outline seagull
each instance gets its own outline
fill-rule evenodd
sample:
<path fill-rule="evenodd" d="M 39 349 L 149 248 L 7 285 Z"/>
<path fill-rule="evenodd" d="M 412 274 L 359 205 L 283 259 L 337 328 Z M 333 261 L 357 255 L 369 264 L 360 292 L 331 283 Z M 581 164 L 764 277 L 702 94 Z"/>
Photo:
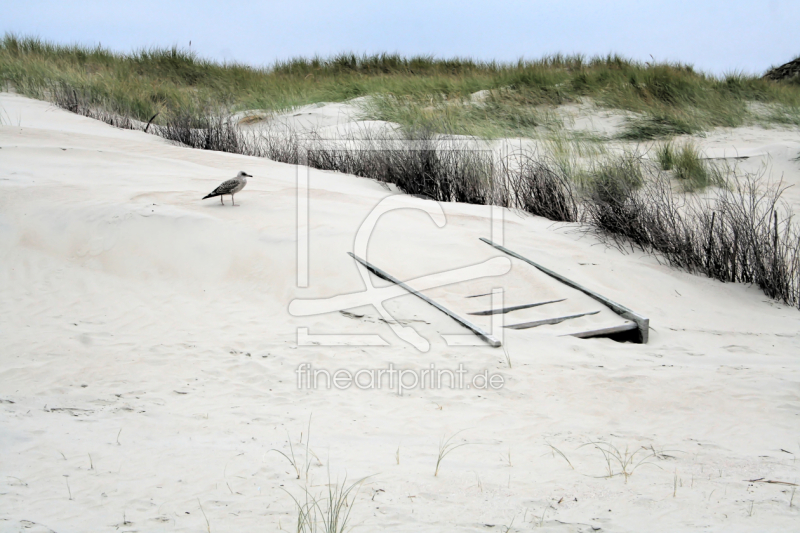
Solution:
<path fill-rule="evenodd" d="M 247 177 L 253 177 L 241 170 L 236 177 L 225 181 L 221 184 L 212 192 L 204 197 L 203 199 L 219 196 L 222 204 L 224 206 L 223 195 L 231 195 L 232 204 L 235 206 L 234 195 L 243 189 L 247 183 Z"/>

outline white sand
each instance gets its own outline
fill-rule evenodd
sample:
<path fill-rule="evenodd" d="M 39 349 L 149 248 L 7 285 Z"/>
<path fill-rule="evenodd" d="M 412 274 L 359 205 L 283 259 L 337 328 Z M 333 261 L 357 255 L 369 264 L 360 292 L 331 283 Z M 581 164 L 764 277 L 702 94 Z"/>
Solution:
<path fill-rule="evenodd" d="M 259 110 L 246 111 L 235 115 L 242 127 L 251 131 L 268 130 L 275 132 L 288 131 L 304 137 L 312 136 L 323 139 L 353 139 L 383 137 L 391 137 L 398 125 L 390 122 L 364 119 L 363 103 L 367 97 L 359 97 L 343 103 L 317 103 L 299 107 L 289 112 L 269 114 Z"/>
<path fill-rule="evenodd" d="M 295 288 L 295 167 L 265 160 L 182 148 L 147 134 L 120 130 L 14 95 L 2 94 L 5 123 L 0 128 L 0 421 L 0 531 L 291 531 L 297 516 L 287 490 L 299 497 L 304 483 L 275 449 L 288 453 L 287 431 L 302 464 L 311 416 L 309 491 L 321 493 L 329 479 L 369 477 L 350 516 L 356 531 L 429 532 L 541 531 L 792 531 L 800 524 L 800 494 L 790 508 L 792 486 L 745 481 L 760 478 L 800 484 L 800 340 L 800 312 L 768 300 L 758 288 L 724 283 L 670 269 L 639 253 L 625 255 L 543 219 L 506 213 L 505 245 L 650 317 L 653 328 L 648 345 L 620 344 L 607 339 L 583 340 L 556 335 L 620 320 L 609 311 L 558 325 L 504 333 L 513 368 L 507 366 L 502 349 L 446 346 L 440 334 L 465 334 L 467 330 L 411 295 L 392 299 L 386 309 L 432 343 L 425 354 L 400 341 L 370 306 L 306 318 L 289 315 L 290 301 L 364 290 L 359 271 L 348 256 L 357 227 L 377 202 L 391 193 L 370 180 L 311 170 L 310 287 Z M 384 215 L 370 241 L 369 260 L 404 279 L 478 263 L 500 255 L 477 239 L 490 236 L 488 206 L 444 204 L 448 224 L 439 229 L 424 212 L 407 208 Z M 327 369 L 458 367 L 503 375 L 507 384 L 501 390 L 413 390 L 400 397 L 391 390 L 298 390 L 295 371 L 300 362 Z M 486 308 L 486 299 L 462 297 L 495 287 L 506 287 L 506 306 L 564 296 L 569 300 L 516 315 L 527 320 L 603 307 L 515 260 L 508 275 L 427 291 L 462 313 Z M 733 130 L 708 139 L 710 149 L 768 156 L 790 181 L 799 182 L 798 133 L 779 130 Z M 643 457 L 642 445 L 660 453 L 626 479 L 606 476 L 604 456 L 585 442 L 604 440 Z M 297 327 L 309 327 L 309 334 L 379 334 L 390 347 L 297 346 Z M 240 169 L 254 175 L 233 207 L 200 197 Z M 439 439 L 457 433 L 472 444 L 453 450 L 433 477 Z M 574 469 L 546 444 L 566 453 Z"/>

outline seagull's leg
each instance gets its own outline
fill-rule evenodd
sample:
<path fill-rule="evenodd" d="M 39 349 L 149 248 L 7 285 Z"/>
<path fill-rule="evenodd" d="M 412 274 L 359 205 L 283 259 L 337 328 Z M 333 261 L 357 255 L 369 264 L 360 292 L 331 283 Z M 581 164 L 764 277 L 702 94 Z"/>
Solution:
<path fill-rule="evenodd" d="M 224 205 L 223 197 L 224 196 L 220 195 L 221 204 Z"/>
<path fill-rule="evenodd" d="M 234 196 L 235 195 L 231 194 L 232 200 L 232 202 L 234 206 L 236 205 L 234 200 Z"/>

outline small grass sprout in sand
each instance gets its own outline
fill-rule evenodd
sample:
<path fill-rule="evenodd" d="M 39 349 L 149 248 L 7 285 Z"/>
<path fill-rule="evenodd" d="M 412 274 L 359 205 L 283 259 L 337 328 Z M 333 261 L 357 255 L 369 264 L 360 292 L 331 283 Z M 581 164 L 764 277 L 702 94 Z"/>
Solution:
<path fill-rule="evenodd" d="M 606 477 L 610 478 L 615 476 L 622 475 L 627 483 L 628 478 L 641 466 L 646 465 L 651 465 L 661 469 L 661 467 L 653 463 L 652 459 L 658 455 L 654 450 L 640 447 L 632 451 L 626 446 L 624 452 L 611 443 L 600 441 L 591 441 L 578 447 L 591 446 L 600 451 L 602 454 L 606 463 L 607 475 L 601 477 Z"/>
<path fill-rule="evenodd" d="M 482 482 L 478 473 L 473 471 L 474 475 L 475 473 L 477 484 L 477 486 L 480 492 L 483 493 L 483 487 Z"/>
<path fill-rule="evenodd" d="M 210 523 L 199 499 L 200 498 L 197 498 L 198 504 L 200 508 L 202 514 L 205 520 L 207 528 L 207 533 L 211 533 Z"/>
<path fill-rule="evenodd" d="M 503 455 L 502 453 L 501 455 L 503 462 L 509 467 L 513 467 L 511 455 L 511 450 L 510 446 L 509 446 L 507 454 Z"/>
<path fill-rule="evenodd" d="M 549 507 L 549 504 L 548 506 L 544 508 L 544 509 L 537 525 L 537 527 L 541 528 L 543 526 L 543 522 L 547 511 Z"/>
<path fill-rule="evenodd" d="M 327 492 L 317 497 L 304 486 L 302 500 L 297 498 L 284 489 L 294 502 L 297 511 L 296 533 L 343 533 L 347 530 L 347 526 L 356 498 L 361 486 L 367 477 L 362 478 L 348 485 L 346 477 L 341 483 L 327 483 Z"/>
<path fill-rule="evenodd" d="M 677 469 L 676 469 L 674 474 L 673 485 L 673 496 L 671 497 L 675 498 L 677 493 L 678 480 Z"/>
<path fill-rule="evenodd" d="M 290 435 L 287 429 L 287 439 L 289 444 L 290 452 L 288 455 L 282 451 L 274 448 L 268 451 L 274 451 L 284 456 L 293 468 L 297 476 L 297 479 L 301 479 L 301 466 L 302 468 L 302 472 L 308 479 L 308 471 L 311 465 L 310 456 L 313 454 L 317 461 L 321 463 L 316 455 L 309 449 L 310 439 L 311 416 L 309 416 L 308 431 L 306 438 L 306 448 L 304 462 L 302 465 L 299 464 L 295 455 Z"/>
<path fill-rule="evenodd" d="M 467 441 L 459 443 L 452 442 L 456 436 L 463 432 L 465 430 L 462 430 L 445 439 L 443 436 L 440 441 L 434 476 L 437 477 L 441 463 L 446 456 L 457 448 L 471 444 L 473 444 Z"/>
<path fill-rule="evenodd" d="M 549 448 L 550 448 L 554 456 L 556 453 L 561 456 L 569 465 L 573 470 L 575 469 L 571 462 L 564 453 L 559 450 L 559 449 L 548 443 L 546 443 Z"/>
<path fill-rule="evenodd" d="M 504 344 L 503 346 L 503 350 L 506 362 L 507 362 L 509 369 L 513 368 L 512 367 L 512 363 L 511 358 L 506 346 Z"/>

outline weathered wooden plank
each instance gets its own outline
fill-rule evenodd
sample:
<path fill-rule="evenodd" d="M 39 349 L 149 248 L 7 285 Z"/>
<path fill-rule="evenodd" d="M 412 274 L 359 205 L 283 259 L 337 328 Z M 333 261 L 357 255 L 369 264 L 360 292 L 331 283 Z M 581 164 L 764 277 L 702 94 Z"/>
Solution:
<path fill-rule="evenodd" d="M 588 312 L 552 318 L 544 319 L 528 322 L 504 326 L 504 327 L 512 329 L 527 329 L 543 325 L 556 324 L 567 320 L 589 315 L 593 315 L 599 313 L 599 311 L 595 311 L 591 312 Z"/>
<path fill-rule="evenodd" d="M 479 238 L 484 242 L 509 255 L 525 262 L 567 285 L 584 293 L 607 306 L 613 311 L 624 318 L 632 321 L 636 324 L 638 331 L 637 341 L 641 343 L 647 343 L 649 336 L 649 319 L 575 282 L 514 252 L 485 238 Z"/>
<path fill-rule="evenodd" d="M 396 284 L 444 313 L 463 326 L 469 329 L 479 337 L 494 347 L 500 347 L 502 343 L 498 339 L 482 329 L 478 326 L 462 318 L 440 304 L 429 298 L 386 272 L 362 259 L 350 252 L 348 254 L 365 267 L 376 275 L 386 280 Z"/>
<path fill-rule="evenodd" d="M 586 338 L 609 335 L 638 329 L 638 326 L 635 322 L 627 321 L 621 325 L 602 328 L 580 332 L 563 335 L 561 336 L 571 336 L 579 338 Z"/>
<path fill-rule="evenodd" d="M 561 299 L 553 300 L 533 303 L 508 307 L 499 309 L 495 309 L 468 313 L 470 315 L 482 316 L 500 314 L 505 314 L 513 311 L 531 308 L 552 303 L 560 302 L 566 300 L 566 297 Z"/>
<path fill-rule="evenodd" d="M 479 297 L 488 296 L 492 295 L 492 292 L 488 292 L 490 293 L 487 293 L 475 295 L 466 296 L 466 298 L 475 298 Z"/>

